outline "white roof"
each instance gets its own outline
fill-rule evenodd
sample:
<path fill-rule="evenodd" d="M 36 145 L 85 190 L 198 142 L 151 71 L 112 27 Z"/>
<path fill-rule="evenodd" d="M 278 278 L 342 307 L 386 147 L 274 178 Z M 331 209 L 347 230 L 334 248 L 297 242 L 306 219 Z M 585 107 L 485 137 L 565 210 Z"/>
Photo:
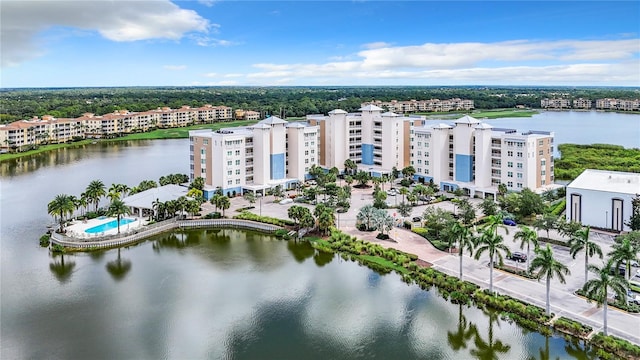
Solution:
<path fill-rule="evenodd" d="M 250 126 L 247 128 L 254 129 L 271 129 L 271 126 L 268 125 L 264 123 L 258 123 L 252 126 Z"/>
<path fill-rule="evenodd" d="M 273 125 L 276 124 L 287 124 L 288 122 L 278 117 L 274 116 L 271 116 L 261 121 L 258 123 L 265 124 Z"/>
<path fill-rule="evenodd" d="M 470 116 L 466 115 L 453 122 L 457 124 L 459 123 L 462 124 L 479 124 L 480 122 L 479 120 Z"/>
<path fill-rule="evenodd" d="M 294 122 L 290 123 L 285 127 L 290 128 L 302 128 L 306 127 L 306 125 L 300 122 Z"/>
<path fill-rule="evenodd" d="M 329 114 L 347 114 L 347 112 L 341 109 L 337 109 L 330 111 Z"/>
<path fill-rule="evenodd" d="M 178 185 L 171 184 L 154 188 L 126 197 L 122 200 L 127 206 L 148 209 L 153 209 L 153 202 L 157 200 L 164 202 L 171 200 L 175 200 L 182 196 L 187 196 L 188 188 Z"/>
<path fill-rule="evenodd" d="M 600 170 L 586 169 L 574 180 L 566 187 L 572 188 L 610 192 L 636 195 L 640 193 L 640 173 L 622 172 Z"/>
<path fill-rule="evenodd" d="M 477 129 L 491 129 L 494 127 L 486 123 L 482 123 L 481 121 L 481 123 L 475 126 L 474 128 Z"/>
<path fill-rule="evenodd" d="M 393 112 L 386 112 L 381 115 L 381 116 L 386 117 L 398 117 L 401 116 Z"/>
<path fill-rule="evenodd" d="M 365 106 L 360 108 L 359 111 L 383 111 L 383 109 L 375 105 L 371 104 Z"/>
<path fill-rule="evenodd" d="M 452 127 L 453 126 L 443 123 L 439 123 L 439 124 L 431 126 L 429 126 L 430 128 L 437 129 L 451 129 Z"/>

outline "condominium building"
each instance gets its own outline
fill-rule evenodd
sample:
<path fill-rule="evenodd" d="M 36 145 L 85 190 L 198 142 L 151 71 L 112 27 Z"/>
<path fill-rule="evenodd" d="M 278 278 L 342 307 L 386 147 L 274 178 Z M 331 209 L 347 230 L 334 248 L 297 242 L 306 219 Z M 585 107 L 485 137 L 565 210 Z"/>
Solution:
<path fill-rule="evenodd" d="M 239 109 L 235 109 L 235 119 L 242 120 L 259 120 L 260 118 L 260 113 L 255 111 Z"/>
<path fill-rule="evenodd" d="M 232 108 L 224 106 L 205 105 L 196 109 L 185 105 L 179 109 L 173 109 L 165 107 L 143 112 L 130 112 L 126 110 L 117 110 L 112 113 L 98 116 L 91 113 L 85 113 L 81 117 L 70 119 L 56 118 L 50 115 L 45 115 L 39 118 L 18 121 L 0 126 L 0 148 L 17 148 L 44 143 L 60 143 L 69 141 L 75 138 L 98 138 L 112 135 L 146 131 L 159 127 L 180 127 L 189 125 L 197 122 L 201 123 L 231 120 L 233 117 Z"/>
<path fill-rule="evenodd" d="M 368 105 L 374 105 L 380 107 L 385 108 L 390 112 L 398 113 L 423 112 L 443 112 L 465 110 L 470 110 L 474 109 L 474 101 L 465 99 L 453 98 L 454 99 L 442 100 L 437 99 L 423 100 L 413 100 L 403 101 L 393 100 L 386 102 L 376 100 L 369 102 L 363 103 L 361 107 L 365 107 Z"/>
<path fill-rule="evenodd" d="M 571 102 L 569 99 L 563 98 L 546 98 L 541 100 L 541 107 L 544 109 L 567 109 L 571 108 Z"/>
<path fill-rule="evenodd" d="M 221 129 L 217 131 L 207 130 L 198 130 L 190 131 L 190 178 L 202 177 L 205 181 L 205 198 L 210 198 L 217 189 L 230 196 L 240 195 L 248 191 L 264 194 L 264 190 L 280 185 L 284 188 L 292 188 L 295 184 L 308 178 L 310 168 L 318 163 L 318 127 L 296 122 L 289 123 L 273 115 L 251 126 Z"/>
<path fill-rule="evenodd" d="M 623 99 L 607 98 L 602 99 L 596 99 L 596 109 L 607 110 L 635 111 L 640 111 L 640 99 L 627 100 Z"/>
<path fill-rule="evenodd" d="M 308 115 L 307 120 L 310 125 L 319 127 L 319 165 L 328 169 L 334 167 L 342 170 L 347 159 L 353 160 L 363 170 L 377 176 L 391 172 L 393 168 L 401 169 L 409 165 L 410 158 L 409 147 L 410 130 L 412 125 L 420 125 L 425 121 L 425 116 L 401 116 L 392 112 L 386 112 L 381 108 L 375 105 L 370 104 L 358 109 L 362 112 L 350 114 L 343 110 L 337 109 L 329 112 L 328 116 L 320 115 Z"/>
<path fill-rule="evenodd" d="M 573 100 L 573 108 L 578 109 L 591 109 L 593 104 L 593 100 L 589 99 L 578 98 Z"/>
<path fill-rule="evenodd" d="M 498 184 L 505 184 L 508 190 L 519 191 L 525 188 L 535 189 L 543 189 L 553 183 L 553 142 L 554 136 L 553 132 L 537 131 L 519 132 L 513 129 L 495 128 L 470 116 L 463 116 L 451 125 L 442 123 L 434 125 L 413 127 L 411 138 L 411 164 L 416 170 L 415 179 L 422 182 L 433 182 L 443 190 L 454 190 L 461 187 L 468 195 L 484 197 L 488 195 L 496 196 Z"/>

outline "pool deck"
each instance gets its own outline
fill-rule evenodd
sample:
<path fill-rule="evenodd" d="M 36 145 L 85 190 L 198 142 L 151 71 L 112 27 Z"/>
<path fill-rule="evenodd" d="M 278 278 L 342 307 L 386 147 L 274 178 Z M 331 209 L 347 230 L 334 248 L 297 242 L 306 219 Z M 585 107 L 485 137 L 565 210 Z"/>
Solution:
<path fill-rule="evenodd" d="M 93 233 L 86 233 L 85 231 L 93 227 L 98 226 L 117 219 L 114 217 L 107 217 L 102 219 L 98 218 L 87 220 L 75 220 L 66 229 L 66 235 L 72 237 L 83 239 L 97 238 L 110 235 L 116 235 L 118 232 L 117 227 L 103 232 Z M 128 219 L 134 219 L 136 221 L 126 224 L 120 226 L 120 234 L 124 235 L 135 230 L 139 229 L 148 222 L 147 219 L 127 216 Z"/>

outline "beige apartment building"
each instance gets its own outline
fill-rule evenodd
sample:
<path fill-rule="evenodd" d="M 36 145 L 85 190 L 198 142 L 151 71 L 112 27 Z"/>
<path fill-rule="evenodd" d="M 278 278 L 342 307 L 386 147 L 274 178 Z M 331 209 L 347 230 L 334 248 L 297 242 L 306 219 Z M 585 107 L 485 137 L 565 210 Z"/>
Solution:
<path fill-rule="evenodd" d="M 569 99 L 563 98 L 546 98 L 541 100 L 541 107 L 544 109 L 567 109 L 571 108 L 571 102 Z"/>
<path fill-rule="evenodd" d="M 573 108 L 576 109 L 592 109 L 593 105 L 593 100 L 589 99 L 578 98 L 573 100 Z"/>
<path fill-rule="evenodd" d="M 607 98 L 602 99 L 596 99 L 596 109 L 605 110 L 635 111 L 640 111 L 640 99 L 627 100 L 623 99 Z"/>
<path fill-rule="evenodd" d="M 442 112 L 466 110 L 470 110 L 474 109 L 474 101 L 465 99 L 453 98 L 454 99 L 442 100 L 437 99 L 423 100 L 413 100 L 403 101 L 393 100 L 386 102 L 376 100 L 364 103 L 360 106 L 374 105 L 382 108 L 386 108 L 389 112 L 393 112 L 399 114 L 415 112 Z"/>
<path fill-rule="evenodd" d="M 179 109 L 173 109 L 165 107 L 143 112 L 130 112 L 126 110 L 117 110 L 112 113 L 101 115 L 86 113 L 80 117 L 71 119 L 59 119 L 49 115 L 45 115 L 39 118 L 18 121 L 0 126 L 0 148 L 4 149 L 17 148 L 44 143 L 60 143 L 69 141 L 75 138 L 99 138 L 113 135 L 147 131 L 151 129 L 161 127 L 165 128 L 186 126 L 197 122 L 202 123 L 233 120 L 233 113 L 231 107 L 205 105 L 196 109 L 185 105 Z"/>

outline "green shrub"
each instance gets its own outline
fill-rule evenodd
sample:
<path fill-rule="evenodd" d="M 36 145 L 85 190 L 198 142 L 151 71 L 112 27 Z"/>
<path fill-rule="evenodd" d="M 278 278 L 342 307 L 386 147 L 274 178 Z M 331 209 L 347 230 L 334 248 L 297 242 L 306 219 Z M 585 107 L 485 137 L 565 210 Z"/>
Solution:
<path fill-rule="evenodd" d="M 288 237 L 288 231 L 284 229 L 277 229 L 274 234 L 277 238 L 281 238 Z"/>
<path fill-rule="evenodd" d="M 50 243 L 50 234 L 47 233 L 47 234 L 42 235 L 39 240 L 40 246 L 43 247 L 48 247 Z"/>
<path fill-rule="evenodd" d="M 58 253 L 63 253 L 65 252 L 65 248 L 62 245 L 58 244 L 53 244 L 50 251 Z"/>
<path fill-rule="evenodd" d="M 220 212 L 212 212 L 207 214 L 203 217 L 206 219 L 218 219 L 222 218 L 222 216 Z"/>
<path fill-rule="evenodd" d="M 640 357 L 640 346 L 631 343 L 623 339 L 618 338 L 610 335 L 605 337 L 602 333 L 598 333 L 591 338 L 591 342 L 596 346 L 602 349 L 606 352 L 612 353 L 622 358 Z"/>

